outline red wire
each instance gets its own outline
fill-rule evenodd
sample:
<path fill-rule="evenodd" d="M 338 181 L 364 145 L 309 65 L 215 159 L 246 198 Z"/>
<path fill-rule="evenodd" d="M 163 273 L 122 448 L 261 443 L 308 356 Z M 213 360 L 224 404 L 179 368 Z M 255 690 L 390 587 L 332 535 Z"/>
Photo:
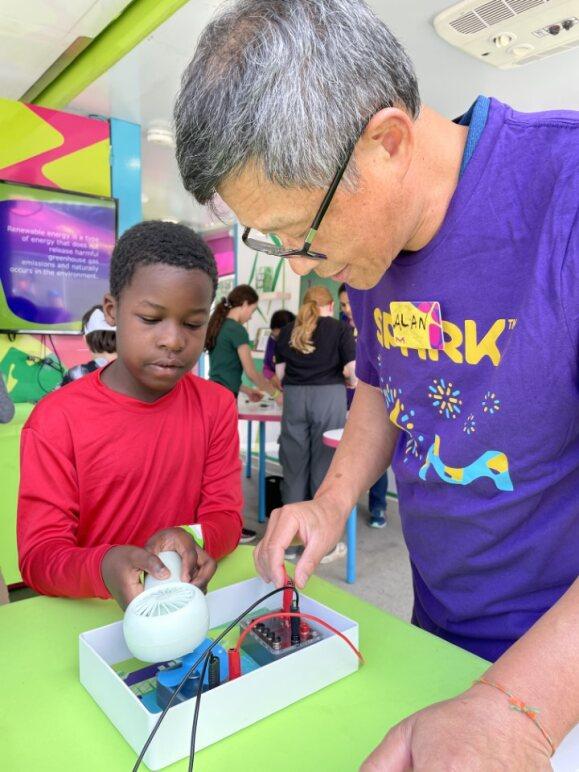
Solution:
<path fill-rule="evenodd" d="M 274 618 L 286 618 L 295 617 L 307 619 L 315 622 L 325 627 L 345 641 L 354 652 L 362 663 L 366 663 L 361 653 L 344 634 L 323 620 L 315 616 L 306 613 L 298 612 L 283 612 L 279 611 L 263 615 L 256 618 L 246 627 L 240 635 L 235 648 L 239 652 L 244 639 L 252 628 L 257 624 L 263 621 Z"/>

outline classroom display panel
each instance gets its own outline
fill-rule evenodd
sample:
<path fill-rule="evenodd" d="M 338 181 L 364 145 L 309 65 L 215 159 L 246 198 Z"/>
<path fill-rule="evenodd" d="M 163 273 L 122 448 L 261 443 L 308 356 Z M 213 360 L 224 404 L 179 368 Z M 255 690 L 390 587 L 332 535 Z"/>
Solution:
<path fill-rule="evenodd" d="M 117 205 L 114 199 L 0 181 L 0 332 L 80 333 L 80 319 L 87 309 L 100 302 L 107 291 L 110 262 L 116 239 L 117 223 Z"/>

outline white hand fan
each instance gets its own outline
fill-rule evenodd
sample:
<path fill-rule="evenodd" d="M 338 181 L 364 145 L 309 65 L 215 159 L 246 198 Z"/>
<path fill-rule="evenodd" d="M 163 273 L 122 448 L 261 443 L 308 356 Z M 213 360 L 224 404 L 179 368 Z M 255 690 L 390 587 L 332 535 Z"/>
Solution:
<path fill-rule="evenodd" d="M 171 573 L 169 579 L 159 580 L 148 574 L 145 579 L 145 590 L 131 602 L 125 611 L 123 630 L 126 644 L 133 656 L 145 662 L 157 662 L 179 658 L 195 649 L 206 637 L 209 627 L 209 611 L 205 597 L 201 590 L 193 585 L 180 581 L 181 560 L 177 552 L 162 552 L 158 555 Z"/>

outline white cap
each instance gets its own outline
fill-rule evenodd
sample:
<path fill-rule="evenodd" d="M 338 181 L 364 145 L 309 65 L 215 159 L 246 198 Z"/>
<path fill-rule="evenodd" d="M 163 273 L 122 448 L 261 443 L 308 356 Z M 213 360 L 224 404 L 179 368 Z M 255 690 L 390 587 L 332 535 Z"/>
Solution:
<path fill-rule="evenodd" d="M 85 335 L 97 331 L 107 331 L 116 332 L 116 327 L 109 325 L 104 316 L 103 312 L 100 308 L 96 308 L 91 315 L 83 331 Z"/>

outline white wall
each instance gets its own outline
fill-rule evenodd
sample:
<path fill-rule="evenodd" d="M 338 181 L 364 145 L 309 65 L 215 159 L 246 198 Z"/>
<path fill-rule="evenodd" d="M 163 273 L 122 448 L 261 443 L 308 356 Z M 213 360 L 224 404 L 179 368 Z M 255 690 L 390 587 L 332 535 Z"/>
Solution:
<path fill-rule="evenodd" d="M 254 339 L 256 330 L 260 327 L 268 326 L 270 318 L 274 311 L 284 308 L 297 313 L 299 302 L 299 294 L 300 278 L 291 269 L 286 260 L 278 281 L 279 289 L 291 295 L 290 299 L 282 300 L 267 300 L 261 299 L 258 308 L 261 314 L 255 313 L 248 326 L 250 338 Z M 237 284 L 248 284 L 255 257 L 255 253 L 243 244 L 241 237 L 242 228 L 238 228 L 237 258 Z M 278 259 L 262 254 L 257 257 L 257 268 L 268 266 L 275 270 Z M 255 281 L 250 282 L 255 288 Z"/>

